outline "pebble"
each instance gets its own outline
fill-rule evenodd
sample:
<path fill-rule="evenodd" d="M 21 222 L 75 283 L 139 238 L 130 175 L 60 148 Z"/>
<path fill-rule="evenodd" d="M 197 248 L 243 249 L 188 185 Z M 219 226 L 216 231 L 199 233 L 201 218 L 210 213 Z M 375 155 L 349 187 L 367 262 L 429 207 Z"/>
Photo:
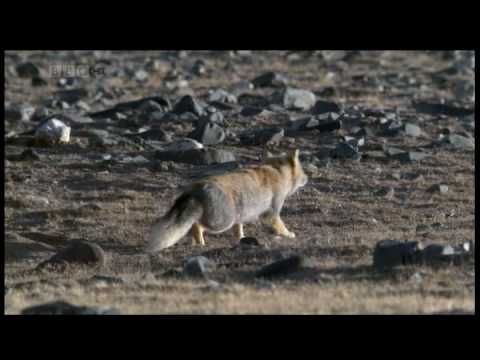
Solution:
<path fill-rule="evenodd" d="M 439 193 L 443 194 L 447 193 L 449 189 L 447 185 L 436 184 L 432 186 L 427 190 L 427 191 L 431 193 Z"/>
<path fill-rule="evenodd" d="M 84 306 L 80 306 L 74 305 L 62 300 L 57 300 L 59 301 L 55 301 L 43 304 L 33 306 L 23 309 L 21 313 L 23 315 L 121 315 L 121 313 L 118 309 L 114 308 L 100 307 Z"/>
<path fill-rule="evenodd" d="M 282 87 L 287 85 L 288 81 L 286 77 L 278 73 L 272 72 L 268 72 L 264 74 L 263 74 L 252 80 L 252 83 L 255 88 L 272 87 Z"/>
<path fill-rule="evenodd" d="M 69 263 L 96 265 L 103 266 L 105 263 L 105 255 L 103 249 L 99 245 L 84 241 L 74 241 L 72 244 L 68 245 L 65 249 L 61 250 L 52 257 L 39 265 L 39 269 L 45 266 L 59 264 Z"/>
<path fill-rule="evenodd" d="M 294 272 L 300 269 L 304 261 L 302 257 L 298 255 L 294 255 L 289 257 L 270 263 L 259 269 L 256 273 L 256 277 L 270 278 L 271 277 L 286 275 Z"/>
<path fill-rule="evenodd" d="M 184 267 L 184 271 L 188 276 L 197 277 L 206 277 L 207 273 L 214 268 L 214 264 L 210 260 L 203 256 L 198 256 L 188 259 Z"/>
<path fill-rule="evenodd" d="M 306 111 L 311 109 L 315 104 L 316 98 L 315 94 L 310 91 L 303 90 L 299 89 L 289 88 L 285 88 L 278 96 L 282 105 L 286 109 L 291 110 L 295 110 Z"/>
<path fill-rule="evenodd" d="M 37 66 L 34 64 L 30 62 L 26 62 L 21 64 L 20 64 L 16 67 L 16 71 L 17 75 L 21 78 L 29 78 L 38 77 L 40 76 L 40 72 Z"/>
<path fill-rule="evenodd" d="M 52 118 L 47 121 L 43 123 L 36 129 L 35 133 L 35 137 L 40 140 L 43 140 L 49 143 L 68 143 L 70 140 L 70 136 L 71 128 L 67 126 L 61 121 L 55 118 Z"/>
<path fill-rule="evenodd" d="M 384 240 L 377 243 L 374 250 L 373 259 L 373 266 L 378 269 L 385 269 L 394 267 L 400 265 L 405 265 L 414 263 L 419 255 L 418 254 L 420 247 L 419 243 L 415 241 L 407 242 L 403 242 L 396 240 Z"/>
<path fill-rule="evenodd" d="M 319 114 L 330 113 L 328 112 L 338 113 L 341 111 L 340 107 L 336 104 L 335 103 L 321 100 L 317 100 L 312 110 L 313 113 L 318 115 Z"/>
<path fill-rule="evenodd" d="M 221 127 L 215 123 L 208 121 L 201 121 L 197 128 L 188 136 L 198 141 L 204 145 L 216 145 L 221 143 L 225 140 L 226 134 L 222 127 Z"/>

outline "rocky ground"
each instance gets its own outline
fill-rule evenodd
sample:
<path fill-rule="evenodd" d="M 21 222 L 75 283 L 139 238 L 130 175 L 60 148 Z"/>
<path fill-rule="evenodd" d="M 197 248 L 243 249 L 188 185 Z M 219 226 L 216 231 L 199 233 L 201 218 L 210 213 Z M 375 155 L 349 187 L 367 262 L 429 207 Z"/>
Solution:
<path fill-rule="evenodd" d="M 474 56 L 471 52 L 383 51 L 147 51 L 74 51 L 5 52 L 5 313 L 10 314 L 43 312 L 64 313 L 174 314 L 388 314 L 475 313 L 475 257 L 432 264 L 412 262 L 404 258 L 398 266 L 381 270 L 372 265 L 375 246 L 380 240 L 416 241 L 419 247 L 432 244 L 475 247 L 475 181 Z M 261 162 L 267 151 L 276 154 L 298 148 L 309 180 L 308 185 L 286 201 L 282 214 L 287 227 L 298 235 L 295 240 L 275 236 L 259 222 L 244 227 L 248 238 L 237 244 L 231 232 L 206 236 L 206 247 L 193 247 L 189 238 L 153 257 L 143 253 L 142 248 L 148 227 L 167 210 L 183 186 L 201 177 Z M 24 309 L 54 301 L 49 310 Z M 63 126 L 71 127 L 58 142 Z M 279 260 L 279 268 L 263 268 Z"/>

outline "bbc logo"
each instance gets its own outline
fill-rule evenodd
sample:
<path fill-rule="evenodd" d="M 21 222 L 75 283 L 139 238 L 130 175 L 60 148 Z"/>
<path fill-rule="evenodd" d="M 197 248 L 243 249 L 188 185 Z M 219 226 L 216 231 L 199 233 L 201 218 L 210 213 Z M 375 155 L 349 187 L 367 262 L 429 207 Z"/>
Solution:
<path fill-rule="evenodd" d="M 100 66 L 83 65 L 71 64 L 61 63 L 63 64 L 56 64 L 50 65 L 49 70 L 49 76 L 52 78 L 85 78 L 101 76 L 105 76 L 105 68 Z"/>

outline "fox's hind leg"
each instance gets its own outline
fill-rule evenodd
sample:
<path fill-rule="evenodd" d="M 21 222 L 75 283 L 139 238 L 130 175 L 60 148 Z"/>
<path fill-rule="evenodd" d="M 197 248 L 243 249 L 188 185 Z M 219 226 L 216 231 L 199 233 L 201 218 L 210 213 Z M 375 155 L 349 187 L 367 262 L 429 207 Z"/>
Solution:
<path fill-rule="evenodd" d="M 203 236 L 204 228 L 200 225 L 197 223 L 195 223 L 192 227 L 192 244 L 194 245 L 198 244 L 202 246 L 205 246 L 205 241 Z"/>
<path fill-rule="evenodd" d="M 243 224 L 235 224 L 233 227 L 234 232 L 235 236 L 236 239 L 239 240 L 243 238 L 244 236 L 243 228 Z"/>
<path fill-rule="evenodd" d="M 271 219 L 271 223 L 274 230 L 277 234 L 291 238 L 295 238 L 296 236 L 294 233 L 289 231 L 286 227 L 279 215 L 274 215 Z"/>

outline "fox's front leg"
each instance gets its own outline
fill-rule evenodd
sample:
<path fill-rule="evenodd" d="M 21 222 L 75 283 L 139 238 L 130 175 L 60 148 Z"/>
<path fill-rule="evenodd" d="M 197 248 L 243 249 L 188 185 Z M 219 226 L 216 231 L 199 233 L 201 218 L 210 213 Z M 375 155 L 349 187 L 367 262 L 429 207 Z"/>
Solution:
<path fill-rule="evenodd" d="M 274 215 L 271 219 L 271 223 L 273 228 L 277 235 L 280 235 L 285 236 L 290 238 L 294 238 L 296 237 L 295 233 L 289 231 L 282 220 L 279 215 Z"/>
<path fill-rule="evenodd" d="M 192 233 L 192 244 L 194 245 L 198 244 L 202 246 L 205 246 L 205 241 L 203 235 L 204 230 L 202 226 L 197 223 L 195 223 L 192 227 L 191 231 Z"/>
<path fill-rule="evenodd" d="M 244 236 L 243 228 L 243 224 L 235 224 L 233 227 L 234 234 L 236 239 L 239 240 L 243 238 Z"/>

